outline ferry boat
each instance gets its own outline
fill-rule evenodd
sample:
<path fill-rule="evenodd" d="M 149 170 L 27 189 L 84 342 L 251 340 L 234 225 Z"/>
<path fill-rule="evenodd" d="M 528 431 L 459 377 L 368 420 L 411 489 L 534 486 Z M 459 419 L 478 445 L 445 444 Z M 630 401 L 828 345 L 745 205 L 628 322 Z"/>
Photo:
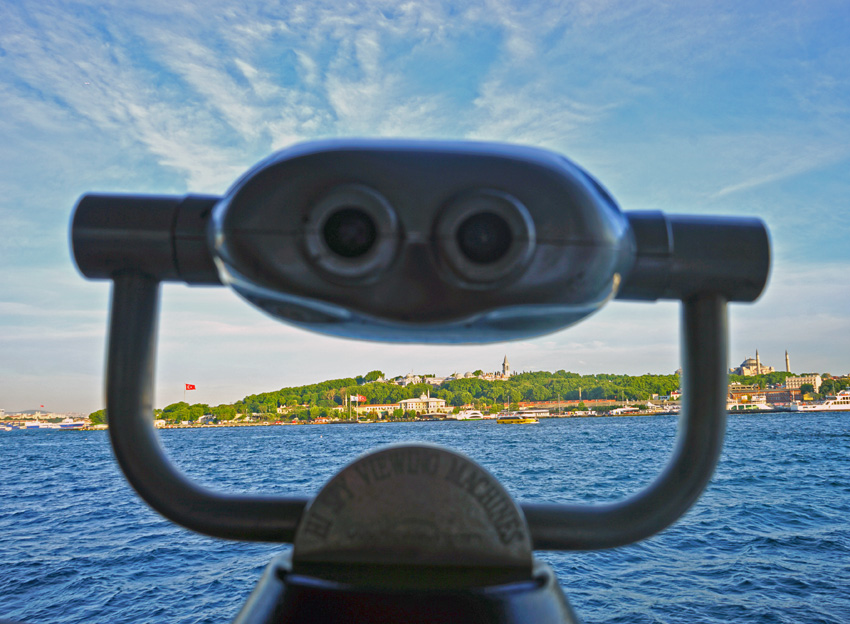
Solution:
<path fill-rule="evenodd" d="M 740 404 L 734 404 L 727 407 L 727 412 L 762 412 L 777 411 L 776 408 L 770 405 L 762 403 L 758 403 L 746 404 L 742 403 Z"/>
<path fill-rule="evenodd" d="M 828 397 L 825 401 L 812 403 L 796 402 L 791 403 L 788 408 L 791 411 L 850 411 L 850 390 L 845 389 L 840 391 L 836 396 Z"/>
<path fill-rule="evenodd" d="M 497 424 L 531 424 L 540 423 L 537 417 L 533 415 L 519 413 L 513 412 L 515 413 L 500 414 L 497 419 Z"/>
<path fill-rule="evenodd" d="M 760 412 L 767 411 L 776 411 L 776 408 L 765 401 L 759 401 L 747 403 L 740 403 L 736 401 L 729 401 L 727 404 L 727 412 L 739 412 L 756 411 Z"/>

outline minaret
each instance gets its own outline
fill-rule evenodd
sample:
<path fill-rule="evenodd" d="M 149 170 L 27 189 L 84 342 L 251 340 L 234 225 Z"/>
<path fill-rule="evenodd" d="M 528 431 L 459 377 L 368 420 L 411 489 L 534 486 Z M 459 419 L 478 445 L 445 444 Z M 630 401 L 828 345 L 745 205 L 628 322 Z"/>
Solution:
<path fill-rule="evenodd" d="M 756 352 L 756 373 L 757 375 L 761 374 L 761 367 L 759 353 L 757 349 Z"/>
<path fill-rule="evenodd" d="M 506 354 L 503 361 L 502 372 L 502 376 L 505 377 L 509 377 L 511 374 L 510 364 L 509 363 Z"/>
<path fill-rule="evenodd" d="M 785 356 L 786 372 L 790 373 L 790 361 L 788 352 L 786 349 L 785 354 Z"/>

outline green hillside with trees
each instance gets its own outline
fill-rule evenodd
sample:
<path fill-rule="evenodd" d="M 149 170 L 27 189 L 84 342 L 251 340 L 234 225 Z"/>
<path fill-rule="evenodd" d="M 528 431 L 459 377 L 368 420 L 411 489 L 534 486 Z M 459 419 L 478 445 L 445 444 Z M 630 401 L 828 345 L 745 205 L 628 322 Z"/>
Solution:
<path fill-rule="evenodd" d="M 246 416 L 261 420 L 278 420 L 282 414 L 303 420 L 332 416 L 347 417 L 333 409 L 345 403 L 345 397 L 354 394 L 366 397 L 365 404 L 387 404 L 429 393 L 435 397 L 445 399 L 448 405 L 455 407 L 472 404 L 480 410 L 500 409 L 503 404 L 545 401 L 605 400 L 643 403 L 654 395 L 665 396 L 680 387 L 679 375 L 658 375 L 648 374 L 637 376 L 610 374 L 582 375 L 562 370 L 555 372 L 529 372 L 516 374 L 506 380 L 489 381 L 477 378 L 451 379 L 436 387 L 426 383 L 403 386 L 383 381 L 384 373 L 376 370 L 362 376 L 338 379 L 246 396 L 236 403 L 218 405 L 175 403 L 155 412 L 154 417 L 174 422 L 198 420 L 202 415 L 210 415 L 223 422 Z M 775 372 L 756 376 L 729 375 L 729 383 L 754 384 L 763 388 L 783 383 L 790 373 Z M 840 389 L 836 380 L 825 376 L 820 393 L 832 394 Z M 90 415 L 93 423 L 106 422 L 105 410 L 100 410 Z M 404 416 L 399 409 L 394 417 Z"/>
<path fill-rule="evenodd" d="M 274 420 L 280 418 L 279 407 L 290 417 L 309 419 L 339 414 L 333 408 L 345 404 L 345 397 L 356 394 L 366 397 L 367 404 L 387 404 L 429 393 L 455 407 L 472 404 L 485 411 L 496 405 L 526 401 L 547 401 L 589 399 L 605 399 L 625 401 L 645 401 L 654 394 L 667 395 L 680 386 L 678 375 L 650 375 L 634 376 L 609 374 L 581 375 L 561 370 L 556 372 L 533 372 L 516 374 L 507 380 L 490 381 L 474 378 L 448 380 L 437 387 L 424 383 L 402 386 L 377 380 L 385 377 L 381 371 L 372 371 L 363 376 L 331 380 L 247 396 L 235 403 L 218 405 L 175 403 L 155 412 L 155 417 L 171 421 L 194 421 L 207 413 L 224 422 L 247 414 L 259 419 Z M 90 415 L 94 422 L 105 422 L 104 409 Z"/>

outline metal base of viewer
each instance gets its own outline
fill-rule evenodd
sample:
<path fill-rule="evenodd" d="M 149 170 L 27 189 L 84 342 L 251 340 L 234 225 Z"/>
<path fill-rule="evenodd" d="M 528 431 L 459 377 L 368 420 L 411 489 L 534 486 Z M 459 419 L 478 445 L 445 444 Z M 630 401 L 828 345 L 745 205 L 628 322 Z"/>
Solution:
<path fill-rule="evenodd" d="M 345 584 L 293 573 L 289 553 L 276 558 L 269 564 L 255 589 L 235 619 L 234 624 L 320 623 L 331 624 L 449 623 L 494 624 L 533 623 L 540 624 L 579 624 L 578 619 L 562 591 L 550 566 L 535 559 L 532 577 L 528 581 L 485 587 L 475 587 L 464 590 L 392 590 Z"/>

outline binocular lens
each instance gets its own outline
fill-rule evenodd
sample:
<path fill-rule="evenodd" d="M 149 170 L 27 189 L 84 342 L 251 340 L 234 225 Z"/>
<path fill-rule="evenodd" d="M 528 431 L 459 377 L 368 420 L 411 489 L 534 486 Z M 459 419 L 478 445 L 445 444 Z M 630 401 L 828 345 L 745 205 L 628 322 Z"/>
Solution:
<path fill-rule="evenodd" d="M 323 227 L 323 233 L 326 244 L 333 252 L 345 258 L 356 258 L 368 253 L 375 243 L 377 238 L 377 227 L 372 217 L 363 210 L 355 207 L 343 207 L 330 215 Z"/>
<path fill-rule="evenodd" d="M 492 212 L 480 212 L 469 217 L 462 222 L 458 228 L 456 234 L 457 243 L 461 251 L 470 261 L 481 264 L 488 264 L 496 262 L 506 255 L 511 246 L 513 237 L 510 226 L 504 218 Z"/>

